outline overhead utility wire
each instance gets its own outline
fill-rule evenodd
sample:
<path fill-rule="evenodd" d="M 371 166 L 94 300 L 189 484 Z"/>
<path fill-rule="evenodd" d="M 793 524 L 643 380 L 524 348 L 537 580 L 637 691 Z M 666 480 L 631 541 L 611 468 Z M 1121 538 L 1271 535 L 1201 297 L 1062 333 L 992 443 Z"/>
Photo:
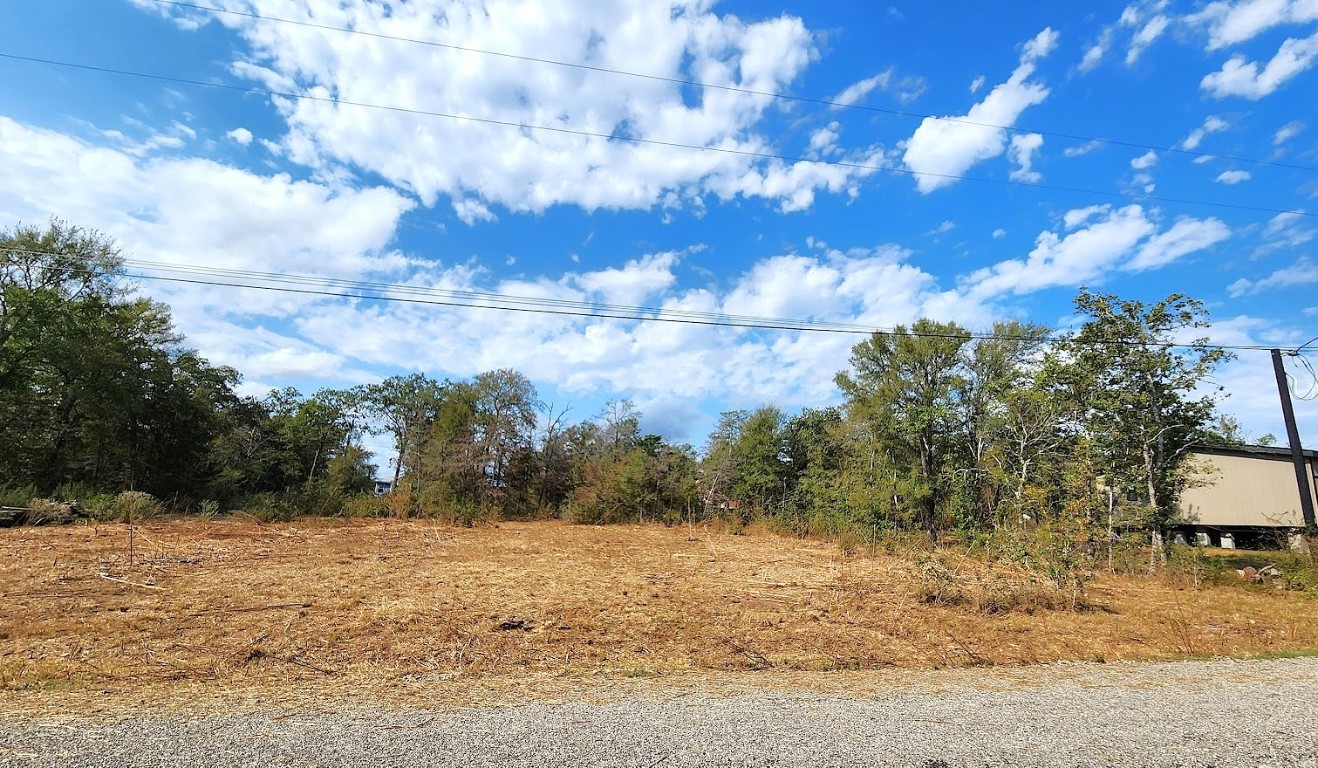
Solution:
<path fill-rule="evenodd" d="M 1174 147 L 1167 147 L 1128 141 L 996 124 L 955 117 L 946 117 L 881 107 L 725 85 L 533 56 L 523 55 L 338 26 L 297 19 L 275 17 L 175 0 L 151 0 L 163 5 L 337 32 L 477 54 L 669 83 L 824 106 L 832 108 L 865 111 L 903 117 L 925 119 L 932 118 L 940 121 L 1006 131 L 1017 134 L 1036 133 L 1047 136 L 1138 149 L 1161 151 L 1186 155 L 1317 172 L 1318 168 L 1275 161 L 1226 155 Z"/>
<path fill-rule="evenodd" d="M 1062 186 L 1017 180 L 917 171 L 900 167 L 785 155 L 774 153 L 633 137 L 552 126 L 537 125 L 496 119 L 288 92 L 221 82 L 211 82 L 26 56 L 0 52 L 0 58 L 88 71 L 282 98 L 403 113 L 515 128 L 521 130 L 533 130 L 623 142 L 711 152 L 795 163 L 810 163 L 877 172 L 884 171 L 909 175 L 1033 188 L 1042 190 L 1155 202 L 1200 206 L 1263 213 L 1315 217 L 1318 213 L 1256 206 Z"/>
<path fill-rule="evenodd" d="M 326 285 L 343 288 L 381 290 L 409 295 L 437 296 L 462 301 L 496 301 L 500 303 L 556 308 L 586 309 L 634 313 L 661 313 L 672 316 L 699 319 L 713 319 L 762 324 L 799 323 L 804 321 L 769 317 L 692 311 L 661 307 L 636 306 L 564 299 L 520 296 L 489 292 L 466 291 L 401 284 L 307 275 L 207 267 L 196 265 L 181 265 L 125 259 L 126 266 L 157 271 L 176 272 L 214 277 L 232 277 L 242 279 L 261 279 L 280 283 Z M 875 328 L 854 324 L 812 320 L 810 324 L 824 329 L 860 333 L 872 333 Z"/>
<path fill-rule="evenodd" d="M 340 283 L 345 290 L 357 285 L 376 291 L 403 289 L 417 291 L 421 287 L 300 275 L 214 268 L 187 264 L 148 267 L 159 271 L 174 270 L 195 277 L 181 277 L 119 270 L 107 273 L 118 277 L 220 287 L 229 287 L 320 296 L 451 307 L 643 322 L 648 321 L 749 329 L 892 336 L 900 334 L 896 329 L 817 321 L 688 312 L 667 309 L 564 301 L 565 306 L 509 306 L 505 303 L 536 301 L 532 298 L 503 294 L 476 294 L 499 300 L 500 304 L 485 304 L 467 301 L 383 294 L 352 293 L 296 286 L 300 282 Z M 1151 343 L 1119 339 L 1086 339 L 1088 345 L 1195 349 L 1200 348 L 1240 351 L 1270 351 L 1274 345 Z M 944 333 L 917 331 L 908 327 L 903 334 L 926 338 L 1057 342 L 1060 338 L 994 334 L 985 332 Z M 271 285 L 200 279 L 207 276 L 228 277 L 230 272 L 233 279 L 266 279 L 262 275 L 277 275 L 293 285 Z M 51 256 L 62 255 L 53 252 L 8 248 L 0 250 L 6 253 Z M 612 307 L 606 311 L 598 311 L 602 306 Z M 142 264 L 162 264 L 158 262 L 138 262 Z"/>

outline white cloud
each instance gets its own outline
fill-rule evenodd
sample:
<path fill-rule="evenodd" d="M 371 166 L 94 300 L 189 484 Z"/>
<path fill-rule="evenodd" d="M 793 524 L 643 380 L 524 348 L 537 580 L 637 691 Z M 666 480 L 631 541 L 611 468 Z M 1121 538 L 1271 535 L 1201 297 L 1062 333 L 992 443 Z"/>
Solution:
<path fill-rule="evenodd" d="M 1249 172 L 1241 170 L 1229 170 L 1221 173 L 1215 178 L 1217 182 L 1229 185 L 1234 185 L 1248 180 L 1252 177 Z"/>
<path fill-rule="evenodd" d="M 1066 230 L 1074 229 L 1080 225 L 1098 216 L 1108 214 L 1111 210 L 1111 205 L 1101 204 L 1077 209 L 1068 210 L 1063 216 L 1063 225 Z"/>
<path fill-rule="evenodd" d="M 1087 154 L 1102 146 L 1103 142 L 1096 140 L 1092 140 L 1083 144 L 1065 148 L 1062 153 L 1067 157 L 1075 157 Z"/>
<path fill-rule="evenodd" d="M 1150 45 L 1168 29 L 1170 22 L 1169 17 L 1158 15 L 1146 22 L 1133 37 L 1127 52 L 1125 61 L 1128 66 L 1135 64 L 1146 48 Z"/>
<path fill-rule="evenodd" d="M 1245 42 L 1274 27 L 1287 24 L 1300 24 L 1318 20 L 1318 3 L 1308 0 L 1218 0 L 1208 4 L 1199 12 L 1185 17 L 1193 25 L 1207 26 L 1209 34 L 1208 50 L 1212 51 Z"/>
<path fill-rule="evenodd" d="M 389 188 L 350 189 L 294 179 L 282 174 L 262 176 L 207 160 L 157 156 L 142 158 L 122 150 L 92 145 L 67 135 L 0 117 L 0 220 L 40 222 L 53 215 L 102 231 L 116 239 L 130 258 L 168 264 L 196 264 L 229 269 L 289 272 L 348 278 L 399 276 L 409 262 L 388 247 L 400 217 L 415 204 Z M 253 332 L 235 330 L 234 319 L 261 316 L 281 318 L 324 299 L 286 295 L 274 301 L 269 293 L 242 292 L 148 281 L 143 284 L 153 295 L 169 301 L 188 340 L 214 353 L 218 362 L 235 365 L 254 377 L 267 376 L 280 358 L 276 349 L 248 346 Z M 248 355 L 262 354 L 249 364 Z"/>
<path fill-rule="evenodd" d="M 1046 230 L 1037 237 L 1034 249 L 1023 259 L 1009 259 L 973 272 L 962 280 L 961 293 L 968 298 L 980 303 L 1005 294 L 1024 294 L 1048 288 L 1078 285 L 1102 278 L 1113 270 L 1140 271 L 1164 266 L 1188 254 L 1208 247 L 1230 236 L 1229 229 L 1218 219 L 1182 219 L 1165 231 L 1159 232 L 1159 226 L 1140 205 L 1131 205 L 1116 209 L 1106 206 L 1092 206 L 1067 212 L 1064 216 L 1065 234 Z"/>
<path fill-rule="evenodd" d="M 1010 160 L 1019 166 L 1009 173 L 1012 180 L 1030 183 L 1034 183 L 1042 180 L 1042 174 L 1032 169 L 1033 155 L 1043 144 L 1043 135 L 1035 133 L 1013 135 L 1008 152 Z"/>
<path fill-rule="evenodd" d="M 1296 120 L 1288 123 L 1278 129 L 1274 136 L 1273 141 L 1274 146 L 1280 146 L 1296 136 L 1303 131 L 1306 126 L 1303 121 Z"/>
<path fill-rule="evenodd" d="M 1314 240 L 1318 235 L 1318 231 L 1304 225 L 1305 218 L 1297 213 L 1290 212 L 1279 214 L 1273 217 L 1264 228 L 1260 238 L 1261 243 L 1255 251 L 1255 257 L 1282 250 L 1298 248 Z"/>
<path fill-rule="evenodd" d="M 242 127 L 238 127 L 226 133 L 226 137 L 232 140 L 236 143 L 244 147 L 249 146 L 252 142 L 254 137 L 251 131 Z"/>
<path fill-rule="evenodd" d="M 1021 58 L 1023 62 L 1034 62 L 1051 54 L 1056 47 L 1060 39 L 1060 34 L 1050 27 L 1043 30 L 1024 45 Z"/>
<path fill-rule="evenodd" d="M 1181 143 L 1181 148 L 1187 150 L 1197 150 L 1205 136 L 1209 134 L 1226 130 L 1230 126 L 1227 122 L 1215 116 L 1208 116 L 1202 126 L 1192 131 Z"/>
<path fill-rule="evenodd" d="M 840 132 L 840 125 L 838 121 L 831 121 L 828 125 L 812 132 L 809 143 L 809 149 L 816 156 L 827 155 L 837 150 L 838 141 Z"/>
<path fill-rule="evenodd" d="M 597 271 L 571 276 L 570 282 L 592 297 L 601 298 L 607 303 L 631 306 L 644 305 L 657 294 L 671 287 L 677 280 L 673 270 L 681 258 L 678 252 L 666 252 L 646 256 L 626 262 L 622 267 L 612 267 Z"/>
<path fill-rule="evenodd" d="M 865 99 L 873 90 L 887 88 L 892 76 L 892 70 L 887 70 L 853 83 L 830 100 L 841 105 L 854 105 Z"/>
<path fill-rule="evenodd" d="M 1079 71 L 1083 73 L 1093 70 L 1101 61 L 1112 41 L 1113 31 L 1110 27 L 1104 29 L 1094 44 L 1087 48 L 1079 65 Z"/>
<path fill-rule="evenodd" d="M 907 142 L 903 160 L 908 168 L 916 173 L 917 189 L 926 194 L 955 182 L 955 178 L 979 162 L 1001 155 L 1007 147 L 1006 131 L 972 123 L 1011 127 L 1025 109 L 1046 99 L 1050 92 L 1043 84 L 1028 81 L 1035 71 L 1035 62 L 1053 51 L 1060 35 L 1048 27 L 1024 46 L 1020 63 L 1006 82 L 997 86 L 980 102 L 971 107 L 965 116 L 957 119 L 969 122 L 959 122 L 933 117 L 925 118 Z"/>
<path fill-rule="evenodd" d="M 984 85 L 986 81 L 986 76 L 980 75 L 974 79 L 969 87 L 969 91 L 973 94 L 979 91 Z"/>
<path fill-rule="evenodd" d="M 1130 165 L 1133 169 L 1142 170 L 1149 168 L 1156 164 L 1158 157 L 1157 152 L 1150 150 L 1144 154 L 1131 160 Z"/>
<path fill-rule="evenodd" d="M 1262 66 L 1258 62 L 1248 61 L 1241 55 L 1234 56 L 1225 63 L 1219 71 L 1208 74 L 1201 80 L 1201 88 L 1217 98 L 1237 96 L 1253 100 L 1262 98 L 1272 93 L 1291 79 L 1311 67 L 1318 54 L 1318 33 L 1302 40 L 1293 38 L 1285 40 L 1272 59 Z"/>
<path fill-rule="evenodd" d="M 694 104 L 679 84 L 559 67 L 426 46 L 366 44 L 361 37 L 230 15 L 213 16 L 248 43 L 232 65 L 234 73 L 279 90 L 525 124 L 755 153 L 782 152 L 762 122 L 779 103 L 766 93 L 787 91 L 817 57 L 815 34 L 798 18 L 784 14 L 753 23 L 713 11 L 708 0 L 679 0 L 670 4 L 631 0 L 567 8 L 520 0 L 488 4 L 475 0 L 423 0 L 393 5 L 387 15 L 372 4 L 309 0 L 290 6 L 282 0 L 252 0 L 243 10 L 390 35 L 458 40 L 465 46 L 734 87 L 743 91 L 705 89 Z M 701 151 L 298 100 L 273 100 L 289 127 L 279 143 L 288 159 L 321 172 L 338 166 L 377 174 L 432 206 L 445 196 L 464 221 L 486 221 L 500 209 L 537 214 L 562 203 L 586 209 L 643 209 L 675 200 L 694 207 L 696 198 L 767 197 L 786 211 L 809 207 L 818 191 L 854 193 L 869 169 L 823 169 L 812 163 L 785 164 L 745 155 Z M 874 148 L 860 148 L 844 155 L 868 158 Z"/>
<path fill-rule="evenodd" d="M 1006 236 L 1007 232 L 1005 229 L 999 228 L 992 231 L 992 237 L 995 239 L 1000 239 Z"/>
<path fill-rule="evenodd" d="M 1143 271 L 1162 267 L 1188 254 L 1208 248 L 1231 237 L 1231 230 L 1224 222 L 1215 218 L 1203 220 L 1188 218 L 1179 221 L 1169 229 L 1148 239 L 1131 260 L 1121 267 L 1128 271 Z"/>
<path fill-rule="evenodd" d="M 1313 263 L 1308 257 L 1301 257 L 1292 265 L 1275 271 L 1266 277 L 1253 281 L 1243 278 L 1237 280 L 1228 287 L 1229 293 L 1233 298 L 1277 289 L 1318 283 L 1318 264 Z"/>

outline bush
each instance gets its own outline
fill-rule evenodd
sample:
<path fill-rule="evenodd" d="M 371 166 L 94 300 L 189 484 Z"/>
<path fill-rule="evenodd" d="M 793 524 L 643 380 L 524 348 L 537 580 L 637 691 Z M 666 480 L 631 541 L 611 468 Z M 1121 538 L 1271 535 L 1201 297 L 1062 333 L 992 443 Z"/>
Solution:
<path fill-rule="evenodd" d="M 456 499 L 445 493 L 438 493 L 425 489 L 414 501 L 413 508 L 418 516 L 452 525 L 471 527 L 475 525 L 493 522 L 499 518 L 498 510 L 471 499 Z"/>
<path fill-rule="evenodd" d="M 162 511 L 162 506 L 159 500 L 148 493 L 137 491 L 125 491 L 115 496 L 111 509 L 113 518 L 128 522 L 139 522 L 150 519 Z"/>
<path fill-rule="evenodd" d="M 246 498 L 240 506 L 239 512 L 259 522 L 271 522 L 292 520 L 297 514 L 297 510 L 286 501 L 280 494 L 270 493 L 259 493 Z"/>
<path fill-rule="evenodd" d="M 384 496 L 378 497 L 371 494 L 358 494 L 344 501 L 342 512 L 343 516 L 350 518 L 364 518 L 383 517 L 389 515 L 389 509 Z"/>
<path fill-rule="evenodd" d="M 1197 590 L 1208 587 L 1281 588 L 1298 591 L 1318 592 L 1318 562 L 1312 555 L 1296 552 L 1248 553 L 1213 555 L 1206 554 L 1201 548 L 1181 545 L 1171 547 L 1167 571 L 1172 578 L 1179 579 Z M 1257 578 L 1249 578 L 1251 573 L 1248 569 L 1260 574 Z M 1279 571 L 1280 577 L 1268 575 Z"/>
<path fill-rule="evenodd" d="M 39 493 L 35 485 L 11 486 L 0 487 L 0 506 L 21 508 L 27 507 L 31 499 L 38 497 Z"/>

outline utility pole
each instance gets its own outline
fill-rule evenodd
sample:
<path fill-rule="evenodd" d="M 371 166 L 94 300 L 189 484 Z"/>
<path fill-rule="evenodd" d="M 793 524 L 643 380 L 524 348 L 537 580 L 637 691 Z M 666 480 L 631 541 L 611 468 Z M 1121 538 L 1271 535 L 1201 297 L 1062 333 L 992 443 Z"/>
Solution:
<path fill-rule="evenodd" d="M 1315 510 L 1311 490 L 1309 472 L 1300 441 L 1288 384 L 1280 350 L 1272 349 L 1271 354 L 1293 463 L 1297 481 L 1303 518 L 1306 529 L 1312 533 L 1315 529 Z"/>

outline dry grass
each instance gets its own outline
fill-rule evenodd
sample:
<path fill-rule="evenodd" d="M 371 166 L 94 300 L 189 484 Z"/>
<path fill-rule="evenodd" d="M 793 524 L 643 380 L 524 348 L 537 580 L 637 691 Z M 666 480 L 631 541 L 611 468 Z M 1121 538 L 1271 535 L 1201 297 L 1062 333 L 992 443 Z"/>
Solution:
<path fill-rule="evenodd" d="M 1306 595 L 1228 589 L 1188 590 L 1164 580 L 1104 576 L 1088 586 L 1092 610 L 983 611 L 929 601 L 919 566 L 910 557 L 845 555 L 832 544 L 762 535 L 732 536 L 712 530 L 645 526 L 586 527 L 552 522 L 455 529 L 414 521 L 300 521 L 289 524 L 190 520 L 153 523 L 136 529 L 136 563 L 127 563 L 127 527 L 120 525 L 0 530 L 0 712 L 113 707 L 113 702 L 174 706 L 207 701 L 257 704 L 385 698 L 396 701 L 513 698 L 528 686 L 557 690 L 617 683 L 640 687 L 755 670 L 763 679 L 796 680 L 803 673 L 897 666 L 923 668 L 1077 660 L 1157 659 L 1190 656 L 1280 654 L 1318 648 L 1318 605 Z"/>

